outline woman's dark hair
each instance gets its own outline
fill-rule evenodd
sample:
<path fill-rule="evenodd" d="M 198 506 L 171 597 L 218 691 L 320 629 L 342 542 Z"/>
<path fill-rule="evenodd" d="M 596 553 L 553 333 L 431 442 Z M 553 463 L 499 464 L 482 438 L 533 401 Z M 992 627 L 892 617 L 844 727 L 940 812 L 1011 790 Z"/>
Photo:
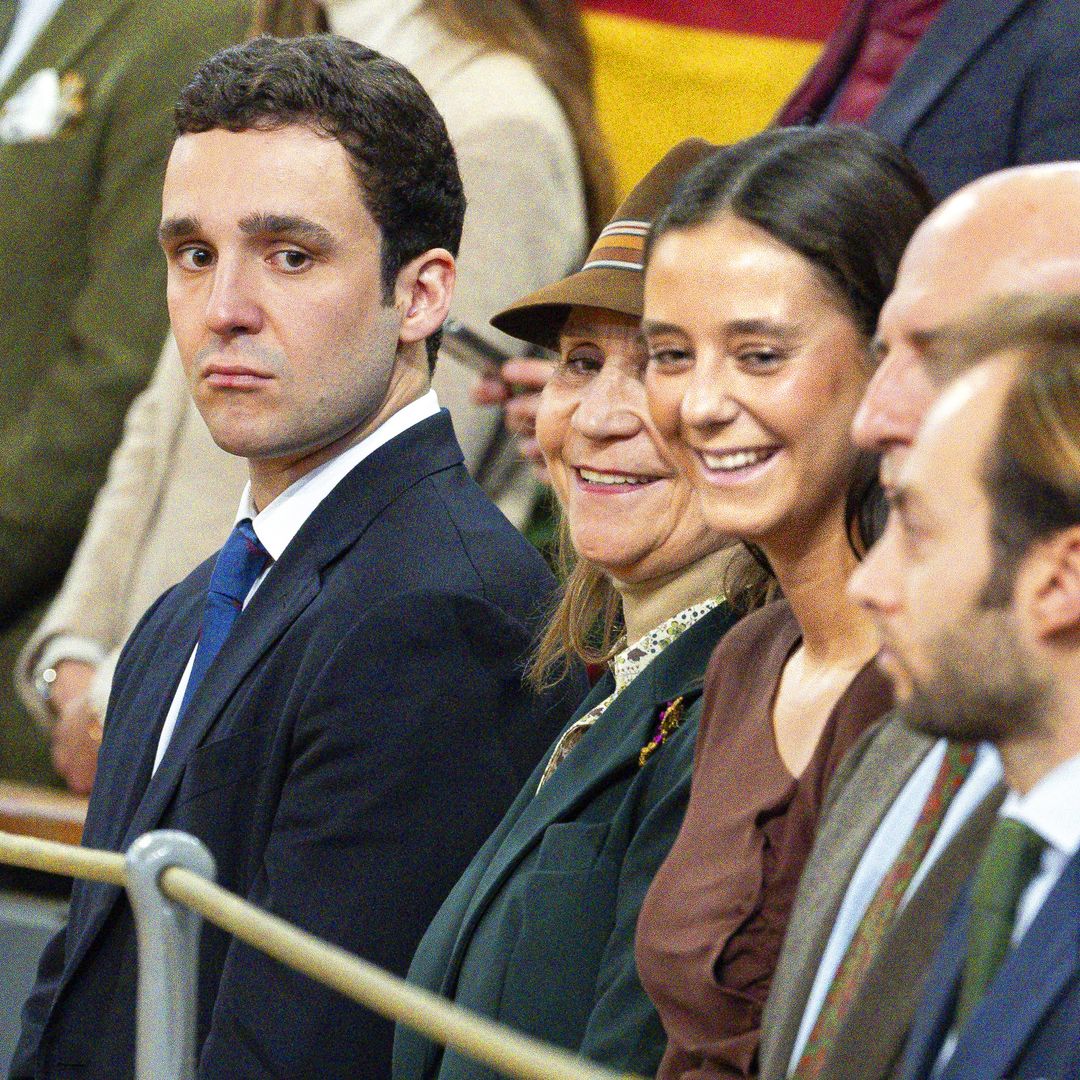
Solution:
<path fill-rule="evenodd" d="M 667 232 L 688 229 L 728 214 L 755 225 L 811 263 L 869 341 L 874 332 L 880 310 L 892 290 L 900 259 L 913 232 L 933 207 L 933 199 L 920 174 L 904 154 L 881 137 L 858 127 L 776 128 L 721 149 L 695 166 L 678 184 L 668 207 L 656 218 L 646 242 L 646 262 L 659 239 Z M 845 516 L 851 547 L 859 557 L 879 536 L 885 517 L 884 499 L 877 478 L 877 456 L 863 452 L 857 456 L 847 492 Z M 729 600 L 741 607 L 752 606 L 770 592 L 772 574 L 762 553 L 748 547 L 744 557 L 732 559 L 726 590 Z"/>

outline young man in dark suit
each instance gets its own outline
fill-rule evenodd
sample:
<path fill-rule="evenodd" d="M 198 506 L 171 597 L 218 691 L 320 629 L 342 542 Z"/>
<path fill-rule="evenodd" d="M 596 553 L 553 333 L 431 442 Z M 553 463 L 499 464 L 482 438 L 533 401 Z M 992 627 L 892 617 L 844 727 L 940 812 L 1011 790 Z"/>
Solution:
<path fill-rule="evenodd" d="M 574 678 L 542 698 L 527 691 L 520 677 L 538 614 L 554 584 L 543 563 L 467 476 L 448 418 L 430 391 L 431 366 L 451 295 L 465 198 L 445 126 L 418 83 L 403 67 L 360 46 L 331 37 L 286 42 L 262 39 L 212 57 L 183 93 L 176 113 L 178 132 L 166 175 L 160 236 L 167 261 L 170 317 L 193 396 L 217 443 L 249 461 L 250 479 L 233 534 L 220 553 L 156 603 L 133 633 L 118 666 L 85 834 L 87 846 L 122 851 L 143 831 L 165 827 L 191 832 L 211 848 L 221 884 L 308 930 L 402 974 L 429 919 L 568 716 L 583 686 Z M 378 1077 L 388 1072 L 392 1026 L 207 926 L 201 946 L 198 1012 L 200 1077 Z M 11 1075 L 120 1078 L 134 1071 L 134 935 L 129 904 L 116 888 L 78 883 L 68 928 L 45 950 Z"/>
<path fill-rule="evenodd" d="M 935 366 L 962 372 L 931 409 L 907 459 L 894 476 L 892 511 L 886 533 L 852 577 L 852 594 L 874 614 L 883 639 L 882 662 L 896 685 L 906 722 L 935 737 L 992 743 L 1000 754 L 1009 793 L 997 816 L 986 850 L 950 917 L 916 1014 L 902 1074 L 906 1080 L 999 1080 L 1006 1077 L 1071 1080 L 1080 1074 L 1080 712 L 1080 421 L 1076 389 L 1080 376 L 1080 294 L 996 299 L 933 344 Z"/>

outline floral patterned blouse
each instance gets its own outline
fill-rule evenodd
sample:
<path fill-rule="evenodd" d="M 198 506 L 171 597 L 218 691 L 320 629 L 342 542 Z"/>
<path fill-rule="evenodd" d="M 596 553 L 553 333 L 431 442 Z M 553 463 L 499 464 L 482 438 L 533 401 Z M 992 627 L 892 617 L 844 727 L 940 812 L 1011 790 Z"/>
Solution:
<path fill-rule="evenodd" d="M 538 791 L 590 728 L 614 701 L 653 659 L 720 602 L 720 598 L 711 598 L 682 610 L 612 657 L 611 668 L 615 683 L 614 691 L 568 728 L 553 751 L 537 787 Z"/>

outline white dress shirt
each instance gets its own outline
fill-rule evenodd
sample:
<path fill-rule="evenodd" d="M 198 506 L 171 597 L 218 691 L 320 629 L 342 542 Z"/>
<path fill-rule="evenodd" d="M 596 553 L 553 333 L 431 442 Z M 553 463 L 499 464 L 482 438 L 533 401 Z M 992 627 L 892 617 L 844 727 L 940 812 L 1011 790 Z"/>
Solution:
<path fill-rule="evenodd" d="M 244 601 L 245 608 L 276 562 L 313 512 L 348 473 L 379 448 L 409 428 L 438 413 L 440 404 L 434 391 L 429 392 L 396 412 L 372 433 L 334 458 L 301 477 L 260 512 L 252 504 L 249 482 L 242 494 L 236 521 L 251 519 L 254 531 L 273 561 L 253 585 Z M 173 734 L 198 647 L 196 643 L 175 692 L 160 736 L 154 763 L 155 772 L 163 757 Z"/>
<path fill-rule="evenodd" d="M 895 861 L 912 832 L 941 767 L 947 744 L 943 738 L 931 750 L 913 773 L 884 817 L 862 856 L 847 889 L 812 985 L 790 1060 L 789 1072 L 793 1072 L 800 1059 L 833 980 L 860 922 L 886 873 Z M 973 767 L 951 802 L 935 837 L 906 890 L 901 907 L 909 900 L 941 853 L 989 792 L 1002 778 L 1001 762 L 996 750 L 988 744 L 981 744 Z"/>
<path fill-rule="evenodd" d="M 62 4 L 64 0 L 19 0 L 18 9 L 6 44 L 0 55 L 0 87 L 4 84 L 26 55 L 42 31 Z"/>

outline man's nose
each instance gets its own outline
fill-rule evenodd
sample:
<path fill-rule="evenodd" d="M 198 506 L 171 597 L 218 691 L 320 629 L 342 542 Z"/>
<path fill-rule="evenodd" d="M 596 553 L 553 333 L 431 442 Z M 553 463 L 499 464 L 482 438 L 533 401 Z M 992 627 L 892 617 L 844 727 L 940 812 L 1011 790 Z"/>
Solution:
<path fill-rule="evenodd" d="M 894 541 L 896 523 L 890 511 L 890 519 L 884 533 L 855 568 L 847 583 L 847 592 L 849 599 L 868 611 L 883 614 L 896 608 L 896 594 L 894 576 L 897 560 Z"/>
<path fill-rule="evenodd" d="M 852 423 L 852 436 L 855 443 L 864 450 L 883 453 L 895 448 L 910 446 L 926 413 L 938 393 L 919 358 L 911 351 L 894 350 L 884 358 L 872 377 Z"/>
<path fill-rule="evenodd" d="M 257 333 L 263 325 L 263 310 L 259 302 L 251 269 L 239 261 L 220 259 L 214 271 L 214 277 L 206 308 L 206 322 L 209 329 L 219 336 L 229 338 L 237 335 Z"/>

